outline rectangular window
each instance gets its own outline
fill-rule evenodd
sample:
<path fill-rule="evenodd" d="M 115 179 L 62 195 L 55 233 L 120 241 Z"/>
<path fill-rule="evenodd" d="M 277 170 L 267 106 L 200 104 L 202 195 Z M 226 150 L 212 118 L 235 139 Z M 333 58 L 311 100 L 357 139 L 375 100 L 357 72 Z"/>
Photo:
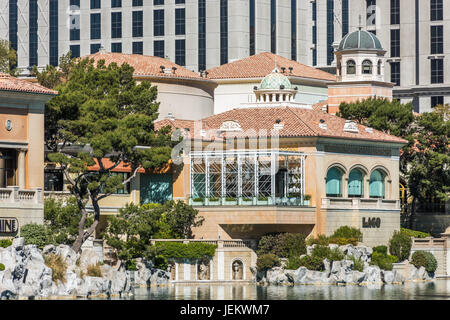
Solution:
<path fill-rule="evenodd" d="M 161 57 L 161 58 L 165 58 L 165 45 L 164 40 L 158 40 L 154 41 L 154 56 Z"/>
<path fill-rule="evenodd" d="M 143 54 L 143 42 L 133 42 L 132 47 L 132 53 L 135 54 Z"/>
<path fill-rule="evenodd" d="M 71 45 L 70 48 L 71 53 L 71 57 L 74 58 L 80 57 L 80 45 Z"/>
<path fill-rule="evenodd" d="M 277 49 L 276 42 L 276 0 L 271 0 L 270 3 L 270 16 L 271 36 L 271 52 L 275 54 Z"/>
<path fill-rule="evenodd" d="M 436 21 L 443 20 L 443 0 L 430 0 L 430 20 L 432 21 Z"/>
<path fill-rule="evenodd" d="M 63 191 L 63 188 L 64 174 L 62 170 L 53 170 L 45 169 L 44 174 L 44 190 L 47 191 Z"/>
<path fill-rule="evenodd" d="M 392 62 L 391 64 L 390 62 L 391 70 L 391 82 L 395 83 L 397 85 L 395 86 L 400 86 L 400 62 Z"/>
<path fill-rule="evenodd" d="M 30 0 L 29 3 L 29 66 L 38 66 L 38 5 L 37 0 Z"/>
<path fill-rule="evenodd" d="M 315 23 L 317 20 L 317 4 L 318 3 L 314 2 L 312 4 L 312 19 Z M 315 25 L 313 26 L 312 27 L 312 41 L 314 45 L 314 47 L 317 43 L 317 29 Z M 312 65 L 315 66 L 317 65 L 317 50 L 314 48 L 312 51 Z"/>
<path fill-rule="evenodd" d="M 249 46 L 250 54 L 251 55 L 255 55 L 256 52 L 255 47 L 255 26 L 256 22 L 255 17 L 255 1 L 257 0 L 250 0 L 249 7 L 249 24 L 250 42 Z"/>
<path fill-rule="evenodd" d="M 390 31 L 391 35 L 391 57 L 400 57 L 400 29 L 394 29 Z"/>
<path fill-rule="evenodd" d="M 90 14 L 91 34 L 91 39 L 101 39 L 101 15 L 100 13 Z"/>
<path fill-rule="evenodd" d="M 432 84 L 443 83 L 444 81 L 444 67 L 443 69 L 444 64 L 444 60 L 442 59 L 431 59 L 431 82 Z"/>
<path fill-rule="evenodd" d="M 297 0 L 291 0 L 291 60 L 297 61 Z"/>
<path fill-rule="evenodd" d="M 90 8 L 93 9 L 100 9 L 101 7 L 101 0 L 91 0 L 90 4 Z"/>
<path fill-rule="evenodd" d="M 184 4 L 185 2 L 185 0 L 175 0 L 175 4 Z"/>
<path fill-rule="evenodd" d="M 220 0 L 220 65 L 228 63 L 228 0 Z"/>
<path fill-rule="evenodd" d="M 90 52 L 91 54 L 95 54 L 95 53 L 99 52 L 101 45 L 102 44 L 91 44 L 90 47 Z"/>
<path fill-rule="evenodd" d="M 135 7 L 139 6 L 143 6 L 143 0 L 133 0 L 132 2 L 132 6 Z"/>
<path fill-rule="evenodd" d="M 400 0 L 391 0 L 391 4 L 390 2 L 391 8 L 390 21 L 391 25 L 398 24 L 400 24 Z"/>
<path fill-rule="evenodd" d="M 327 64 L 330 65 L 334 59 L 334 49 L 332 45 L 334 41 L 334 0 L 327 0 Z"/>
<path fill-rule="evenodd" d="M 111 46 L 111 52 L 120 53 L 122 52 L 122 43 L 112 43 Z"/>
<path fill-rule="evenodd" d="M 198 0 L 198 14 L 199 18 L 198 23 L 198 70 L 201 71 L 206 70 L 206 0 Z"/>
<path fill-rule="evenodd" d="M 122 7 L 122 1 L 120 0 L 111 0 L 111 8 L 115 8 Z"/>
<path fill-rule="evenodd" d="M 342 37 L 343 37 L 349 33 L 349 0 L 342 0 Z"/>
<path fill-rule="evenodd" d="M 142 37 L 143 35 L 143 11 L 133 11 L 132 16 L 132 31 L 133 37 Z"/>
<path fill-rule="evenodd" d="M 10 0 L 9 3 L 9 40 L 11 44 L 11 46 L 17 53 L 18 45 L 18 13 L 17 0 Z"/>
<path fill-rule="evenodd" d="M 78 7 L 79 10 L 80 6 L 80 0 L 70 0 L 70 4 L 71 8 L 73 6 Z"/>
<path fill-rule="evenodd" d="M 443 35 L 443 26 L 431 26 L 431 38 L 430 36 L 431 44 L 431 54 L 442 54 L 443 52 L 443 44 L 444 40 Z"/>
<path fill-rule="evenodd" d="M 164 36 L 164 10 L 154 10 L 154 36 Z"/>
<path fill-rule="evenodd" d="M 367 26 L 372 26 L 376 25 L 376 0 L 366 0 L 367 15 L 366 18 L 367 18 L 366 22 Z"/>
<path fill-rule="evenodd" d="M 153 3 L 155 5 L 164 5 L 164 0 L 154 0 Z"/>
<path fill-rule="evenodd" d="M 439 105 L 443 105 L 444 103 L 444 96 L 432 96 L 431 99 L 431 108 L 433 108 Z"/>
<path fill-rule="evenodd" d="M 121 38 L 122 36 L 122 13 L 120 12 L 112 12 L 111 15 L 111 37 L 114 38 Z"/>
<path fill-rule="evenodd" d="M 178 35 L 184 35 L 185 33 L 185 8 L 178 8 L 176 9 L 175 10 L 175 34 Z"/>
<path fill-rule="evenodd" d="M 175 63 L 181 66 L 185 66 L 185 55 L 186 57 L 185 48 L 185 40 L 183 39 L 179 39 L 181 40 L 175 40 Z"/>
<path fill-rule="evenodd" d="M 49 64 L 54 66 L 58 65 L 58 28 L 58 0 L 50 0 L 49 5 Z"/>
<path fill-rule="evenodd" d="M 78 14 L 76 15 L 70 15 L 70 39 L 71 41 L 75 41 L 80 40 L 80 15 Z"/>

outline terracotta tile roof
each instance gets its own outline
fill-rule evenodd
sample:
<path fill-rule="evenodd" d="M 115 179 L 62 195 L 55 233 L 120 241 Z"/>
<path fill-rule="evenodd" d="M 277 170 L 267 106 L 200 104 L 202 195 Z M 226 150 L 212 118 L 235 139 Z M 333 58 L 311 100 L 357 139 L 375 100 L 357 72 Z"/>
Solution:
<path fill-rule="evenodd" d="M 336 81 L 336 77 L 333 75 L 324 71 L 300 63 L 269 52 L 264 52 L 253 56 L 252 56 L 207 70 L 208 74 L 207 79 L 214 79 L 245 78 L 262 78 L 269 74 L 273 71 L 276 62 L 278 69 L 285 67 L 285 75 L 292 76 L 331 81 Z M 292 75 L 289 70 L 289 66 L 293 68 Z"/>
<path fill-rule="evenodd" d="M 158 170 L 146 170 L 143 168 L 138 169 L 138 173 L 163 173 L 168 171 L 172 162 L 173 161 L 169 160 L 169 163 L 162 168 Z M 125 162 L 121 162 L 118 166 L 111 170 L 113 172 L 118 172 L 131 173 L 131 166 Z M 105 168 L 110 168 L 115 164 L 108 158 L 102 158 L 102 163 Z M 99 171 L 100 169 L 97 159 L 93 159 L 96 163 L 95 165 L 91 166 L 88 167 L 89 170 L 94 171 Z"/>
<path fill-rule="evenodd" d="M 312 106 L 313 110 L 319 111 L 323 111 L 323 107 L 328 105 L 328 100 L 323 100 L 318 102 Z"/>
<path fill-rule="evenodd" d="M 187 69 L 168 60 L 158 57 L 135 54 L 113 53 L 108 52 L 104 53 L 99 52 L 86 56 L 82 58 L 92 58 L 96 62 L 101 60 L 105 60 L 106 66 L 115 61 L 119 66 L 126 62 L 135 69 L 134 74 L 136 76 L 152 76 L 172 78 L 184 78 L 206 80 L 197 73 Z M 170 70 L 170 73 L 161 72 L 160 66 L 164 66 L 165 68 Z M 173 67 L 177 68 L 174 74 L 172 71 Z"/>
<path fill-rule="evenodd" d="M 14 91 L 32 93 L 44 94 L 53 95 L 57 95 L 58 93 L 57 91 L 49 89 L 36 83 L 32 83 L 26 80 L 19 79 L 4 73 L 0 73 L 0 90 L 5 91 Z"/>
<path fill-rule="evenodd" d="M 277 120 L 284 126 L 278 130 L 279 137 L 326 137 L 348 139 L 402 143 L 408 142 L 396 136 L 389 135 L 377 130 L 371 130 L 367 131 L 365 126 L 357 124 L 358 132 L 356 133 L 344 131 L 345 119 L 321 111 L 299 108 L 283 107 L 281 108 L 247 108 L 235 109 L 219 114 L 208 117 L 198 122 L 183 120 L 161 120 L 155 127 L 159 128 L 170 123 L 175 128 L 190 128 L 189 136 L 197 139 L 210 140 L 215 140 L 230 137 L 263 137 L 270 136 Z M 225 121 L 230 121 L 237 122 L 242 129 L 241 131 L 219 132 L 219 130 Z M 319 123 L 323 120 L 327 127 L 326 130 L 320 128 Z M 205 132 L 201 135 L 198 129 L 200 125 Z M 198 127 L 194 133 L 194 123 Z"/>

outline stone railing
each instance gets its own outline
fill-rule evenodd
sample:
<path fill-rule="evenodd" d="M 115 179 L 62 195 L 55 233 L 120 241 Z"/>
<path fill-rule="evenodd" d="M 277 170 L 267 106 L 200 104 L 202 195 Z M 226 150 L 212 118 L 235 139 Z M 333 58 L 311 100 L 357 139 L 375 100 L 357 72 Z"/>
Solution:
<path fill-rule="evenodd" d="M 219 249 L 222 248 L 255 248 L 257 243 L 256 244 L 256 240 L 226 240 L 196 239 L 152 239 L 150 243 L 154 244 L 157 242 L 180 242 L 186 244 L 192 242 L 199 242 L 209 244 L 217 245 Z"/>
<path fill-rule="evenodd" d="M 396 210 L 400 210 L 400 201 L 398 200 L 383 199 L 375 198 L 322 198 L 322 208 L 327 208 L 331 209 L 335 208 L 352 209 L 373 209 Z"/>
<path fill-rule="evenodd" d="M 14 186 L 15 187 L 0 188 L 0 203 L 21 203 L 34 204 L 38 204 L 43 202 L 42 195 L 42 188 L 28 189 L 20 189 Z"/>

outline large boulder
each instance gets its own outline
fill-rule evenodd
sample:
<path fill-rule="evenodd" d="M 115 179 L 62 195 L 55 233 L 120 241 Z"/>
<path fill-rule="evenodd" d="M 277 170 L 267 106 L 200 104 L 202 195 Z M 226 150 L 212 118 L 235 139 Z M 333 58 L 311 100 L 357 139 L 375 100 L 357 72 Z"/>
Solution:
<path fill-rule="evenodd" d="M 266 279 L 269 284 L 276 285 L 290 284 L 292 278 L 287 276 L 285 273 L 283 268 L 279 267 L 277 267 L 267 270 L 266 275 Z"/>
<path fill-rule="evenodd" d="M 79 257 L 79 264 L 82 270 L 87 270 L 87 266 L 97 265 L 100 261 L 101 260 L 98 253 L 93 249 L 89 248 L 84 248 L 86 249 L 82 249 L 81 255 Z"/>
<path fill-rule="evenodd" d="M 329 283 L 328 277 L 327 276 L 325 272 L 307 270 L 304 276 L 300 281 L 301 284 L 325 284 Z"/>
<path fill-rule="evenodd" d="M 293 284 L 298 284 L 302 283 L 304 276 L 305 278 L 306 272 L 309 270 L 305 267 L 301 267 L 296 270 L 286 270 L 285 272 L 286 276 L 291 280 L 289 281 L 295 283 Z"/>
<path fill-rule="evenodd" d="M 377 266 L 368 266 L 368 267 L 364 269 L 364 274 L 365 272 L 366 276 L 363 282 L 366 284 L 382 283 L 381 272 L 380 268 Z"/>
<path fill-rule="evenodd" d="M 76 264 L 78 257 L 77 253 L 73 250 L 70 246 L 61 244 L 56 247 L 54 253 L 58 255 L 61 255 L 68 265 L 69 266 L 77 265 Z"/>
<path fill-rule="evenodd" d="M 382 280 L 385 284 L 392 284 L 394 282 L 395 276 L 395 272 L 393 271 L 382 270 L 381 272 Z"/>
<path fill-rule="evenodd" d="M 166 271 L 158 269 L 151 269 L 150 284 L 153 285 L 161 285 L 166 284 L 169 282 L 170 278 L 170 273 Z"/>
<path fill-rule="evenodd" d="M 19 251 L 23 249 L 25 245 L 25 238 L 21 237 L 19 238 L 14 238 L 12 242 L 12 247 L 17 251 Z"/>

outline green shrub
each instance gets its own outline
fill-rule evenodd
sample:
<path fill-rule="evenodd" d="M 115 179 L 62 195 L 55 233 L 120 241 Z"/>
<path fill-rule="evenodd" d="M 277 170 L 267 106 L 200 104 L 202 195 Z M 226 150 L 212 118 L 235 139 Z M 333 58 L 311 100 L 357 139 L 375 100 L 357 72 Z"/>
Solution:
<path fill-rule="evenodd" d="M 0 247 L 2 248 L 6 248 L 12 245 L 12 240 L 8 239 L 4 239 L 0 240 Z"/>
<path fill-rule="evenodd" d="M 150 247 L 150 257 L 162 256 L 167 259 L 171 258 L 174 259 L 174 258 L 191 259 L 191 260 L 200 259 L 206 256 L 208 257 L 212 257 L 214 256 L 217 245 L 215 245 L 199 242 L 191 242 L 186 244 L 178 242 L 156 242 L 156 244 Z"/>
<path fill-rule="evenodd" d="M 287 233 L 279 233 L 277 234 L 268 234 L 262 237 L 259 241 L 258 246 L 257 255 L 269 254 L 270 253 L 275 255 L 281 258 L 288 258 L 292 256 L 299 256 L 306 253 L 305 237 L 301 234 Z"/>
<path fill-rule="evenodd" d="M 412 242 L 411 237 L 404 233 L 395 231 L 392 237 L 389 242 L 389 250 L 390 254 L 395 255 L 398 259 L 398 261 L 403 261 L 409 258 Z"/>
<path fill-rule="evenodd" d="M 209 198 L 209 201 L 212 202 L 216 202 L 220 200 L 219 198 Z"/>
<path fill-rule="evenodd" d="M 311 200 L 311 195 L 307 194 L 304 196 L 304 200 Z"/>
<path fill-rule="evenodd" d="M 168 265 L 168 261 L 167 260 L 164 256 L 160 255 L 158 255 L 153 259 L 154 265 L 157 269 L 166 270 L 167 270 Z"/>
<path fill-rule="evenodd" d="M 268 197 L 258 197 L 258 201 L 268 201 Z"/>
<path fill-rule="evenodd" d="M 103 275 L 101 269 L 100 263 L 96 263 L 98 264 L 92 265 L 87 266 L 87 275 L 93 277 L 103 277 Z"/>
<path fill-rule="evenodd" d="M 286 265 L 285 269 L 292 270 L 297 270 L 301 265 L 300 261 L 300 257 L 294 256 L 296 257 L 290 257 L 287 262 Z"/>
<path fill-rule="evenodd" d="M 312 251 L 311 255 L 312 257 L 316 257 L 322 259 L 322 260 L 329 257 L 331 254 L 331 249 L 327 246 L 320 245 L 316 245 Z"/>
<path fill-rule="evenodd" d="M 236 201 L 237 201 L 237 199 L 233 197 L 226 197 L 225 200 L 229 202 Z"/>
<path fill-rule="evenodd" d="M 364 241 L 363 240 L 363 236 L 362 233 L 359 229 L 347 226 L 342 226 L 335 231 L 331 237 L 332 238 L 344 238 L 348 239 L 353 238 L 360 242 Z"/>
<path fill-rule="evenodd" d="M 307 268 L 309 270 L 322 271 L 326 268 L 324 268 L 323 259 L 320 258 L 316 256 L 311 256 L 305 255 L 299 259 L 299 267 L 302 266 Z"/>
<path fill-rule="evenodd" d="M 379 252 L 373 252 L 370 264 L 373 265 L 377 265 L 380 269 L 389 271 L 393 269 L 393 265 L 392 264 L 393 262 L 395 257 L 390 256 Z"/>
<path fill-rule="evenodd" d="M 346 258 L 354 262 L 354 270 L 356 270 L 360 272 L 363 272 L 364 268 L 364 261 L 359 258 L 357 258 L 352 255 L 350 256 L 349 256 Z"/>
<path fill-rule="evenodd" d="M 340 245 L 338 246 L 350 244 L 356 246 L 358 245 L 358 240 L 355 238 L 336 238 L 330 237 L 329 239 L 329 243 L 334 244 Z"/>
<path fill-rule="evenodd" d="M 432 253 L 424 251 L 417 251 L 412 254 L 411 259 L 411 264 L 413 264 L 416 268 L 420 268 L 422 265 L 426 270 L 426 271 L 430 273 L 434 273 L 436 271 L 437 267 L 437 261 Z"/>
<path fill-rule="evenodd" d="M 262 271 L 275 267 L 280 266 L 280 262 L 279 258 L 276 255 L 268 253 L 270 254 L 264 254 L 260 256 L 258 256 L 257 261 L 257 270 Z"/>
<path fill-rule="evenodd" d="M 60 281 L 64 283 L 66 282 L 66 278 L 67 264 L 61 255 L 51 254 L 44 256 L 44 260 L 46 265 L 50 268 L 52 269 L 52 280 L 56 282 Z"/>
<path fill-rule="evenodd" d="M 328 241 L 330 241 L 328 237 L 324 235 L 320 235 L 316 238 L 311 237 L 306 240 L 306 244 L 309 246 L 311 246 L 315 244 L 319 245 L 323 245 L 327 246 L 330 242 Z"/>
<path fill-rule="evenodd" d="M 136 271 L 137 269 L 136 261 L 132 259 L 133 260 L 127 260 L 125 264 L 126 269 L 130 271 Z"/>
<path fill-rule="evenodd" d="M 382 254 L 387 255 L 387 248 L 388 250 L 387 246 L 381 245 L 379 246 L 373 247 L 373 252 L 377 252 Z"/>
<path fill-rule="evenodd" d="M 329 260 L 334 261 L 340 261 L 344 259 L 345 257 L 345 255 L 337 248 L 333 248 L 335 249 L 330 250 L 329 255 L 327 257 Z"/>
<path fill-rule="evenodd" d="M 422 238 L 431 237 L 431 234 L 414 230 L 403 228 L 401 228 L 400 232 L 409 236 L 412 237 L 418 238 Z"/>
<path fill-rule="evenodd" d="M 194 197 L 193 202 L 202 202 L 205 200 L 202 198 L 195 198 Z"/>
<path fill-rule="evenodd" d="M 41 249 L 46 245 L 53 244 L 51 232 L 47 226 L 39 224 L 31 223 L 33 224 L 28 224 L 23 226 L 20 231 L 20 235 L 25 238 L 25 245 L 34 244 Z"/>
<path fill-rule="evenodd" d="M 0 264 L 0 271 L 4 271 L 5 269 L 5 265 L 1 263 Z"/>

